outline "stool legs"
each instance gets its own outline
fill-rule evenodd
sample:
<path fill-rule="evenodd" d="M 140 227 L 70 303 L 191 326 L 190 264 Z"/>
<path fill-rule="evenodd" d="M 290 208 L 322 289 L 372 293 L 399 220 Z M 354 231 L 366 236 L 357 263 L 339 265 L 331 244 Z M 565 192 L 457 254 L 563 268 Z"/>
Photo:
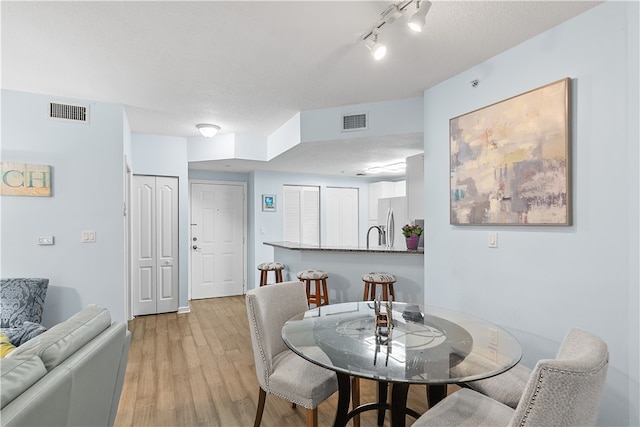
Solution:
<path fill-rule="evenodd" d="M 363 301 L 372 300 L 374 299 L 369 297 L 370 289 L 370 284 L 369 282 L 365 282 L 364 284 L 364 288 Z"/>
<path fill-rule="evenodd" d="M 261 271 L 260 286 L 263 286 L 267 284 L 268 278 L 268 272 L 267 270 L 263 270 Z"/>
<path fill-rule="evenodd" d="M 268 284 L 268 272 L 270 271 L 274 271 L 275 275 L 275 283 L 279 283 L 283 282 L 282 270 L 261 270 L 260 281 L 260 286 L 264 286 Z"/>
<path fill-rule="evenodd" d="M 303 279 L 306 284 L 306 289 L 308 301 L 309 304 L 314 304 L 317 306 L 327 305 L 329 304 L 327 284 L 326 283 L 326 279 Z M 311 281 L 314 280 L 315 294 L 311 294 Z"/>
<path fill-rule="evenodd" d="M 382 291 L 382 300 L 387 301 L 389 300 L 389 296 L 390 294 L 394 302 L 395 300 L 394 283 L 386 283 L 368 282 L 364 281 L 364 288 L 363 301 L 371 300 L 372 301 L 376 299 L 376 295 L 377 285 L 381 285 Z"/>

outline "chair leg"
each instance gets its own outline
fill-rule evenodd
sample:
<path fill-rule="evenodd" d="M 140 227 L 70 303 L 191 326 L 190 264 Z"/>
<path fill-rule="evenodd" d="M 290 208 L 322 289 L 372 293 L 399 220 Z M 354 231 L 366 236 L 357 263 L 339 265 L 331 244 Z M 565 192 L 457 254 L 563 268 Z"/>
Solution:
<path fill-rule="evenodd" d="M 259 427 L 260 425 L 264 409 L 266 397 L 266 392 L 261 388 L 260 387 L 259 394 L 258 405 L 257 407 L 255 419 L 254 423 L 254 427 Z"/>
<path fill-rule="evenodd" d="M 365 282 L 364 285 L 363 301 L 365 301 L 369 300 L 369 296 L 370 288 L 369 282 Z"/>
<path fill-rule="evenodd" d="M 317 427 L 318 423 L 318 412 L 317 407 L 313 409 L 307 409 L 307 427 Z"/>

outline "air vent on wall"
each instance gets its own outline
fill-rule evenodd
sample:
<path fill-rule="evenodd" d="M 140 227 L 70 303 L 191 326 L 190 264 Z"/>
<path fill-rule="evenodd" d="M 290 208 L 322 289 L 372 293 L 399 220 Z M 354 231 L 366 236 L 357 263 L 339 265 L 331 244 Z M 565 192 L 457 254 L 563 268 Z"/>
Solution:
<path fill-rule="evenodd" d="M 361 113 L 359 114 L 351 114 L 342 116 L 342 131 L 355 131 L 366 130 L 368 127 L 368 118 L 366 113 Z"/>
<path fill-rule="evenodd" d="M 88 123 L 89 117 L 89 110 L 87 105 L 69 104 L 54 102 L 49 102 L 49 117 L 53 119 L 77 122 Z"/>

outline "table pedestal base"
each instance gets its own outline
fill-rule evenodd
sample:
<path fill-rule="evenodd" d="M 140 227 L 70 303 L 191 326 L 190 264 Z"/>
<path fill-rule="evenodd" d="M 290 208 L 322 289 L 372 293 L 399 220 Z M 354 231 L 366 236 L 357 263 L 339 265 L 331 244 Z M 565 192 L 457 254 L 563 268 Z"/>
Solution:
<path fill-rule="evenodd" d="M 338 383 L 338 400 L 334 427 L 345 427 L 351 418 L 366 411 L 374 410 L 378 410 L 378 425 L 383 426 L 385 414 L 386 409 L 391 411 L 391 427 L 405 427 L 406 423 L 406 414 L 418 419 L 421 414 L 407 407 L 407 398 L 410 383 L 390 383 L 382 381 L 378 381 L 378 402 L 363 404 L 349 412 L 349 405 L 351 394 L 351 380 L 349 375 L 344 373 L 336 372 Z M 427 385 L 427 401 L 430 408 L 446 396 L 446 384 L 440 385 Z M 391 386 L 391 404 L 387 403 L 387 394 L 388 386 Z"/>

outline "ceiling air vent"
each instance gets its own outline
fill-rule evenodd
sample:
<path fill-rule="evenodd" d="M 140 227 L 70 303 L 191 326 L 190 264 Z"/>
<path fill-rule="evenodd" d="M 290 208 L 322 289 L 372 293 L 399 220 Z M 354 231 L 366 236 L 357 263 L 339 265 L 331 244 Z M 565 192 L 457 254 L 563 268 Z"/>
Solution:
<path fill-rule="evenodd" d="M 88 123 L 89 115 L 88 106 L 76 104 L 77 105 L 54 102 L 49 102 L 49 117 L 53 119 L 77 122 Z"/>
<path fill-rule="evenodd" d="M 342 131 L 355 131 L 366 130 L 368 127 L 368 118 L 366 113 L 362 113 L 360 114 L 351 114 L 342 116 Z"/>

